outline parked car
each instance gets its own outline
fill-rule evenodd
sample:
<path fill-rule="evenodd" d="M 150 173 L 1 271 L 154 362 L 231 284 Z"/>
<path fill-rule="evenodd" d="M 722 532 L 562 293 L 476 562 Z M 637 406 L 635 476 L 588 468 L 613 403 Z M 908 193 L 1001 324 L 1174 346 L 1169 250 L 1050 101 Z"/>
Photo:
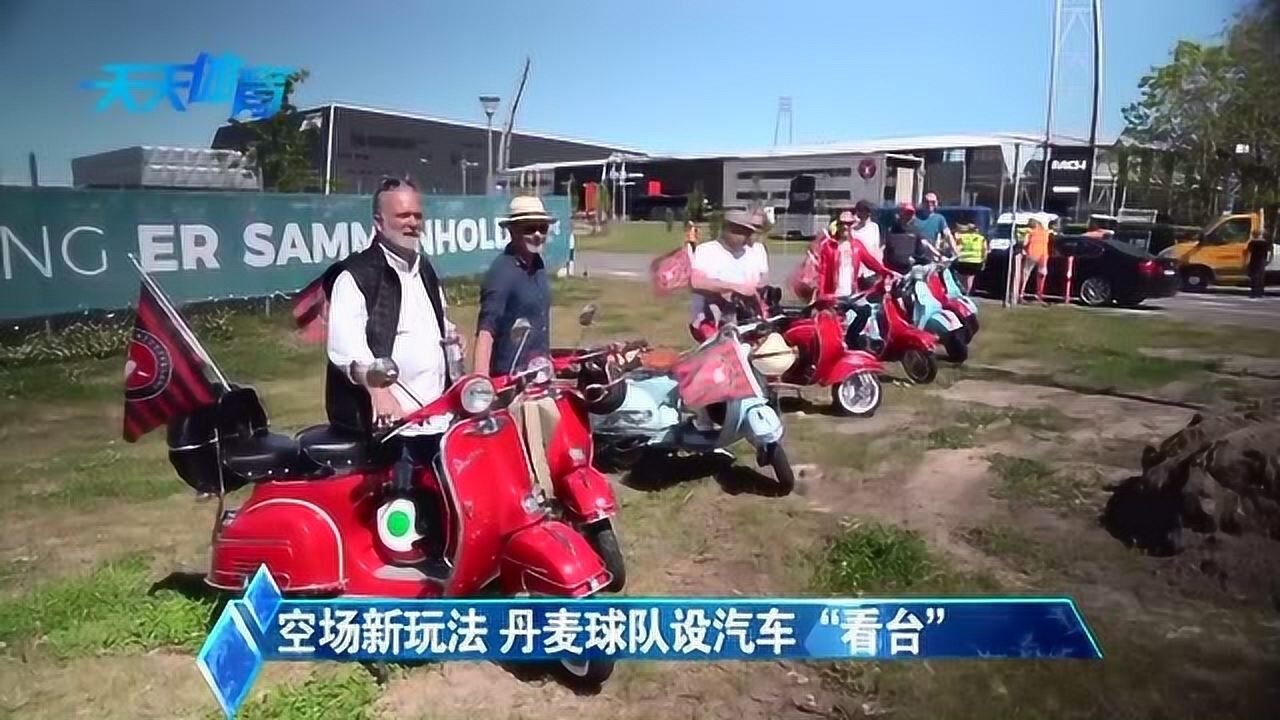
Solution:
<path fill-rule="evenodd" d="M 1102 239 L 1081 235 L 1060 235 L 1052 237 L 1049 276 L 1045 289 L 1046 295 L 1061 297 L 1065 286 L 1067 258 L 1074 257 L 1071 298 L 1090 306 L 1118 305 L 1132 308 L 1151 298 L 1170 297 L 1177 294 L 1180 284 L 1177 261 L 1170 258 L 1160 258 L 1128 243 L 1109 238 Z M 992 249 L 985 266 L 975 284 L 975 290 L 998 298 L 1004 295 L 1008 263 L 1007 249 Z M 1034 289 L 1034 279 L 1028 285 Z"/>

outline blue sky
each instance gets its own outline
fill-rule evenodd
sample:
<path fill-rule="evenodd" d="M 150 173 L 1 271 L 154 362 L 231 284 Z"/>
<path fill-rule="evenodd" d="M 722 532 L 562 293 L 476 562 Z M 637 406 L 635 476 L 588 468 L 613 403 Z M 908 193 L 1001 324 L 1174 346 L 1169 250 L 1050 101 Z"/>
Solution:
<path fill-rule="evenodd" d="M 483 123 L 477 96 L 488 92 L 510 99 L 524 55 L 532 56 L 532 69 L 516 127 L 658 151 L 718 152 L 768 147 L 772 143 L 778 96 L 791 95 L 796 144 L 935 132 L 1044 131 L 1053 0 L 815 0 L 713 2 L 696 0 L 649 0 L 645 2 L 473 0 L 469 2 L 289 0 L 0 0 L 0 182 L 27 182 L 27 151 L 37 152 L 42 184 L 69 184 L 71 157 L 139 144 L 207 147 L 230 107 L 200 106 L 181 114 L 164 107 L 140 115 L 116 108 L 95 114 L 96 92 L 78 88 L 81 81 L 100 77 L 103 63 L 190 63 L 200 51 L 237 53 L 249 63 L 307 67 L 313 75 L 297 94 L 301 106 L 338 100 Z M 1246 0 L 1104 0 L 1105 69 L 1102 131 L 1112 135 L 1122 129 L 1121 108 L 1136 97 L 1138 79 L 1154 64 L 1164 63 L 1178 38 L 1213 41 Z M 1088 77 L 1079 71 L 1064 73 L 1060 131 L 1087 131 Z M 1087 35 L 1074 31 L 1077 49 L 1087 50 Z"/>

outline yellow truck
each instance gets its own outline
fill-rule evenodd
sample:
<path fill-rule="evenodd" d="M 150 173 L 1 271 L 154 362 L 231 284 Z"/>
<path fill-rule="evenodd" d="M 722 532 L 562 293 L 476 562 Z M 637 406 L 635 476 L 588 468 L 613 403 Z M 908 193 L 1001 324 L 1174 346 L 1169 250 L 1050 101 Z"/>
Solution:
<path fill-rule="evenodd" d="M 1243 213 L 1225 214 L 1211 222 L 1193 237 L 1182 239 L 1159 253 L 1160 257 L 1171 258 L 1178 262 L 1184 288 L 1191 291 L 1203 290 L 1213 285 L 1248 286 L 1249 280 L 1246 267 L 1248 259 L 1247 248 L 1248 240 L 1254 231 L 1261 230 L 1273 245 L 1272 259 L 1267 267 L 1267 284 L 1280 283 L 1280 237 L 1277 233 L 1276 207 Z"/>

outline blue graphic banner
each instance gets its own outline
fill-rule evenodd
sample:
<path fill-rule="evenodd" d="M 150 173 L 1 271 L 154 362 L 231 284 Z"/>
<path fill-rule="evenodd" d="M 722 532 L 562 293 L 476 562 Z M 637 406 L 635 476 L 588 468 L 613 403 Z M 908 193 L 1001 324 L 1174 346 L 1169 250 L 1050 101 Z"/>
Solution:
<path fill-rule="evenodd" d="M 215 624 L 196 661 L 224 712 L 231 717 L 246 697 L 265 661 L 466 661 L 652 660 L 665 661 L 969 659 L 1102 659 L 1102 651 L 1073 601 L 1068 598 L 806 598 L 539 598 L 397 600 L 374 598 L 285 600 L 264 565 L 249 584 L 243 599 L 231 601 Z"/>

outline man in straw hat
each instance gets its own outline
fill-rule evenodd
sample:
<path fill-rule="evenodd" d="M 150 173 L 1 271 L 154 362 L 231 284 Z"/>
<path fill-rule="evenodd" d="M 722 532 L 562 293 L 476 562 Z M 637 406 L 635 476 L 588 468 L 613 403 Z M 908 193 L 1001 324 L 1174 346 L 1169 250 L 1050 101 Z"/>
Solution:
<path fill-rule="evenodd" d="M 695 340 L 702 342 L 716 333 L 720 317 L 731 307 L 730 294 L 752 297 L 768 278 L 767 255 L 762 247 L 755 248 L 750 241 L 759 228 L 755 217 L 746 211 L 734 210 L 726 213 L 720 237 L 696 246 L 692 264 L 692 299 L 690 331 Z"/>
<path fill-rule="evenodd" d="M 493 261 L 482 283 L 474 357 L 474 372 L 486 375 L 508 374 L 517 362 L 521 363 L 538 354 L 550 356 L 549 322 L 551 299 L 550 284 L 542 257 L 555 217 L 546 211 L 540 198 L 533 196 L 517 196 L 510 201 L 508 216 L 498 223 L 509 232 L 510 239 L 502 254 Z M 510 334 L 514 323 L 522 318 L 529 322 L 531 327 L 519 358 L 515 356 L 520 344 Z"/>

